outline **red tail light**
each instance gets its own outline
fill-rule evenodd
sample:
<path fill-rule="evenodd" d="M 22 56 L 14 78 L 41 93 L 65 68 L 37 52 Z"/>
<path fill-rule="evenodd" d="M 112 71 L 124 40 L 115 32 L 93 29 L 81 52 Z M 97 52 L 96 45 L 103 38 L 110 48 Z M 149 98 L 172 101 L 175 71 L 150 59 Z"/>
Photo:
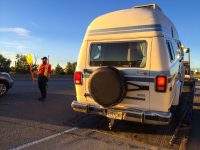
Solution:
<path fill-rule="evenodd" d="M 165 92 L 167 88 L 167 77 L 165 76 L 157 76 L 156 79 L 156 87 L 155 87 L 157 92 Z"/>
<path fill-rule="evenodd" d="M 82 84 L 82 72 L 75 72 L 74 75 L 74 83 L 77 84 Z"/>

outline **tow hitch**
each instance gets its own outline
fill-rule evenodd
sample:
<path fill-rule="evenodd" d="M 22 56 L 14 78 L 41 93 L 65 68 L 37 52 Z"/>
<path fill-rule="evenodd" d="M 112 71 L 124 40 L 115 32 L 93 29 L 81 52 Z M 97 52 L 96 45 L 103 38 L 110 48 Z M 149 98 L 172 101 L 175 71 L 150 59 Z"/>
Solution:
<path fill-rule="evenodd" d="M 111 131 L 114 125 L 115 119 L 109 119 L 109 123 L 108 127 Z"/>

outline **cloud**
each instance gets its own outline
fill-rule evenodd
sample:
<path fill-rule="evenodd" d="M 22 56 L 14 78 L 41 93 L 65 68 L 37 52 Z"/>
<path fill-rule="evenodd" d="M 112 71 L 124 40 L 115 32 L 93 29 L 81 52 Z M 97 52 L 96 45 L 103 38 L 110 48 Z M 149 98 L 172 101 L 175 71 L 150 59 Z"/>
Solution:
<path fill-rule="evenodd" d="M 0 32 L 9 33 L 14 33 L 20 36 L 28 37 L 30 33 L 30 31 L 24 28 L 16 27 L 12 28 L 0 28 Z"/>
<path fill-rule="evenodd" d="M 1 44 L 0 48 L 13 49 L 24 51 L 28 48 L 27 47 L 26 45 L 25 47 L 26 43 L 14 41 L 1 41 L 0 39 L 0 46 Z"/>

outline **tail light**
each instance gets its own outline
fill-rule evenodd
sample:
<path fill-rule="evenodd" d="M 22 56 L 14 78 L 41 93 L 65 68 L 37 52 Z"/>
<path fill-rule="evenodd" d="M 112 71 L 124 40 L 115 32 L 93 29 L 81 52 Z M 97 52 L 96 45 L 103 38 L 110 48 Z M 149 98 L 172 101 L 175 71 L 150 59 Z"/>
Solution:
<path fill-rule="evenodd" d="M 77 84 L 82 84 L 82 72 L 75 72 L 74 75 L 74 83 Z"/>
<path fill-rule="evenodd" d="M 167 77 L 165 76 L 157 76 L 156 79 L 156 87 L 155 87 L 157 92 L 166 92 L 167 86 Z"/>

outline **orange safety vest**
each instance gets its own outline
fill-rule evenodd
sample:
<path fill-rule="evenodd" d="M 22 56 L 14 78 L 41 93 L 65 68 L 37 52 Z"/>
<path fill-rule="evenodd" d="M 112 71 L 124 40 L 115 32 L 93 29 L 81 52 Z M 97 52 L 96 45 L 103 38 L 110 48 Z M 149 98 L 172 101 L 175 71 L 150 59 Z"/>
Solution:
<path fill-rule="evenodd" d="M 38 69 L 38 76 L 42 76 L 49 77 L 49 76 L 51 72 L 51 65 L 49 64 L 41 64 Z"/>

